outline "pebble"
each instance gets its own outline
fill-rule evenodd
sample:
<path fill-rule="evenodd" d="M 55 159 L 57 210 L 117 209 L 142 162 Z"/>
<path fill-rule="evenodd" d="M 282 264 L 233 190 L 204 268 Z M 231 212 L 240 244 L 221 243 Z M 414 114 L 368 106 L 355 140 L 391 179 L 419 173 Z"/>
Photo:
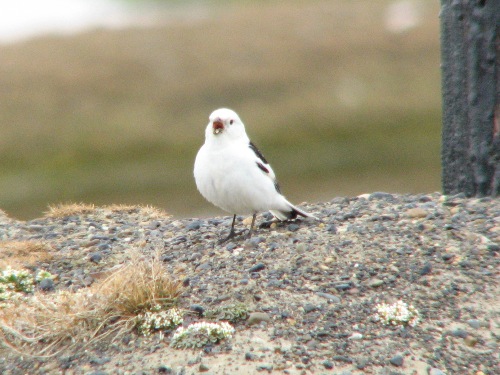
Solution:
<path fill-rule="evenodd" d="M 403 365 L 404 359 L 402 355 L 398 354 L 394 356 L 388 361 L 393 365 L 399 367 Z"/>
<path fill-rule="evenodd" d="M 158 368 L 158 372 L 164 374 L 173 374 L 173 372 L 172 368 L 166 365 L 160 365 Z"/>
<path fill-rule="evenodd" d="M 382 280 L 377 278 L 373 278 L 375 279 L 371 279 L 368 283 L 368 287 L 369 286 L 373 288 L 376 288 L 382 286 L 385 282 Z"/>
<path fill-rule="evenodd" d="M 259 357 L 255 354 L 250 352 L 246 352 L 245 355 L 245 360 L 248 361 L 253 361 L 257 359 Z"/>
<path fill-rule="evenodd" d="M 200 363 L 199 368 L 198 367 L 199 372 L 207 372 L 209 369 L 210 368 L 206 365 L 202 363 Z"/>
<path fill-rule="evenodd" d="M 248 325 L 254 325 L 259 324 L 262 322 L 269 322 L 271 319 L 270 315 L 266 313 L 262 312 L 253 312 L 251 313 L 250 313 L 248 318 L 247 321 Z"/>
<path fill-rule="evenodd" d="M 202 221 L 196 220 L 198 221 L 189 222 L 191 223 L 187 224 L 186 229 L 190 230 L 191 231 L 195 230 L 199 230 L 203 224 Z"/>
<path fill-rule="evenodd" d="M 321 297 L 326 299 L 331 302 L 336 303 L 340 303 L 341 301 L 341 299 L 337 296 L 328 293 L 318 292 L 316 294 Z"/>
<path fill-rule="evenodd" d="M 44 291 L 53 291 L 54 289 L 54 281 L 50 278 L 44 278 L 46 279 L 42 279 L 39 284 L 38 283 L 40 289 Z"/>
<path fill-rule="evenodd" d="M 269 363 L 262 363 L 256 367 L 257 371 L 265 371 L 272 372 L 273 370 L 273 365 Z"/>
<path fill-rule="evenodd" d="M 356 333 L 352 333 L 351 336 L 348 337 L 349 340 L 359 340 L 363 339 L 363 335 L 361 333 L 355 332 Z"/>
<path fill-rule="evenodd" d="M 322 362 L 323 366 L 327 369 L 333 369 L 334 365 L 331 361 L 327 360 L 326 360 Z"/>
<path fill-rule="evenodd" d="M 297 230 L 301 227 L 297 224 L 289 224 L 287 227 L 287 229 L 292 232 L 298 231 Z"/>
<path fill-rule="evenodd" d="M 264 270 L 266 268 L 265 264 L 261 263 L 258 263 L 249 269 L 249 270 L 250 273 L 254 272 L 258 272 Z"/>
<path fill-rule="evenodd" d="M 89 255 L 89 260 L 94 263 L 99 263 L 102 259 L 102 254 L 99 252 L 94 252 Z"/>
<path fill-rule="evenodd" d="M 425 210 L 421 208 L 412 208 L 406 211 L 406 215 L 411 218 L 424 218 L 428 215 L 428 211 Z"/>
<path fill-rule="evenodd" d="M 481 326 L 481 322 L 479 320 L 475 319 L 469 319 L 468 321 L 467 319 L 467 324 L 471 327 L 475 329 L 479 329 Z"/>
<path fill-rule="evenodd" d="M 439 369 L 435 368 L 431 368 L 429 372 L 429 375 L 447 375 L 447 374 Z"/>

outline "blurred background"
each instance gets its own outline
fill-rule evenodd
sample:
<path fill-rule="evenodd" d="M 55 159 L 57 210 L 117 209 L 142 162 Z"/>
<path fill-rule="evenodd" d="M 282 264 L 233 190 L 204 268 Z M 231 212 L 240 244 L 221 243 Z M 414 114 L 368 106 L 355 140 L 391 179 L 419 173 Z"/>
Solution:
<path fill-rule="evenodd" d="M 49 204 L 80 202 L 99 204 L 144 204 L 157 206 L 179 217 L 218 215 L 226 214 L 209 204 L 197 193 L 192 172 L 195 155 L 203 142 L 209 113 L 222 106 L 234 109 L 246 123 L 247 132 L 273 166 L 285 195 L 294 203 L 320 201 L 378 191 L 405 193 L 440 191 L 440 137 L 441 115 L 438 0 L 243 1 L 7 0 L 0 5 L 0 208 L 16 219 L 30 219 L 41 216 Z"/>

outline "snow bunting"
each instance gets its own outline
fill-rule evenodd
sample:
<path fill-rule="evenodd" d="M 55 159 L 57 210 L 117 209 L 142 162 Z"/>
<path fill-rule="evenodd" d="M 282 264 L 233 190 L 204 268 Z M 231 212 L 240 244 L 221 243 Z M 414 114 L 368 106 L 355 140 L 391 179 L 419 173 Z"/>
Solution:
<path fill-rule="evenodd" d="M 194 167 L 194 175 L 197 187 L 202 196 L 216 206 L 234 215 L 229 235 L 225 240 L 232 238 L 236 234 L 234 229 L 236 214 L 253 214 L 252 221 L 248 237 L 251 236 L 257 213 L 269 210 L 275 218 L 282 221 L 295 218 L 299 215 L 305 217 L 314 217 L 290 203 L 281 193 L 279 186 L 272 168 L 257 147 L 250 140 L 246 133 L 244 125 L 237 114 L 230 109 L 223 108 L 215 110 L 210 116 L 205 132 L 205 142 L 197 154 Z"/>

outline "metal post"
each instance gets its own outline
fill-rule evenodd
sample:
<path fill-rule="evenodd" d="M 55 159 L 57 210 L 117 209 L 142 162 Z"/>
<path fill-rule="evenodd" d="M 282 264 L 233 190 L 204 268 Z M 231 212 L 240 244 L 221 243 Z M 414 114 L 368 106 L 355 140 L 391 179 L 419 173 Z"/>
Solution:
<path fill-rule="evenodd" d="M 500 58 L 500 0 L 441 0 L 442 91 L 443 95 L 442 167 L 443 188 L 444 194 L 455 194 L 463 192 L 468 196 L 500 196 L 500 87 L 498 65 Z"/>

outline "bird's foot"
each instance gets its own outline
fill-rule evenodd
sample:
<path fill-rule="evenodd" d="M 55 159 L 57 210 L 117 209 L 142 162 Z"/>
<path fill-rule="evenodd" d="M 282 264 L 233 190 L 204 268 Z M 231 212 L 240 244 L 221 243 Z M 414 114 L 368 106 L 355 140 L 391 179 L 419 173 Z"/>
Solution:
<path fill-rule="evenodd" d="M 219 245 L 224 243 L 228 241 L 233 238 L 237 237 L 243 234 L 247 230 L 244 230 L 237 232 L 233 230 L 231 230 L 228 236 L 224 238 L 219 240 L 218 243 Z"/>

